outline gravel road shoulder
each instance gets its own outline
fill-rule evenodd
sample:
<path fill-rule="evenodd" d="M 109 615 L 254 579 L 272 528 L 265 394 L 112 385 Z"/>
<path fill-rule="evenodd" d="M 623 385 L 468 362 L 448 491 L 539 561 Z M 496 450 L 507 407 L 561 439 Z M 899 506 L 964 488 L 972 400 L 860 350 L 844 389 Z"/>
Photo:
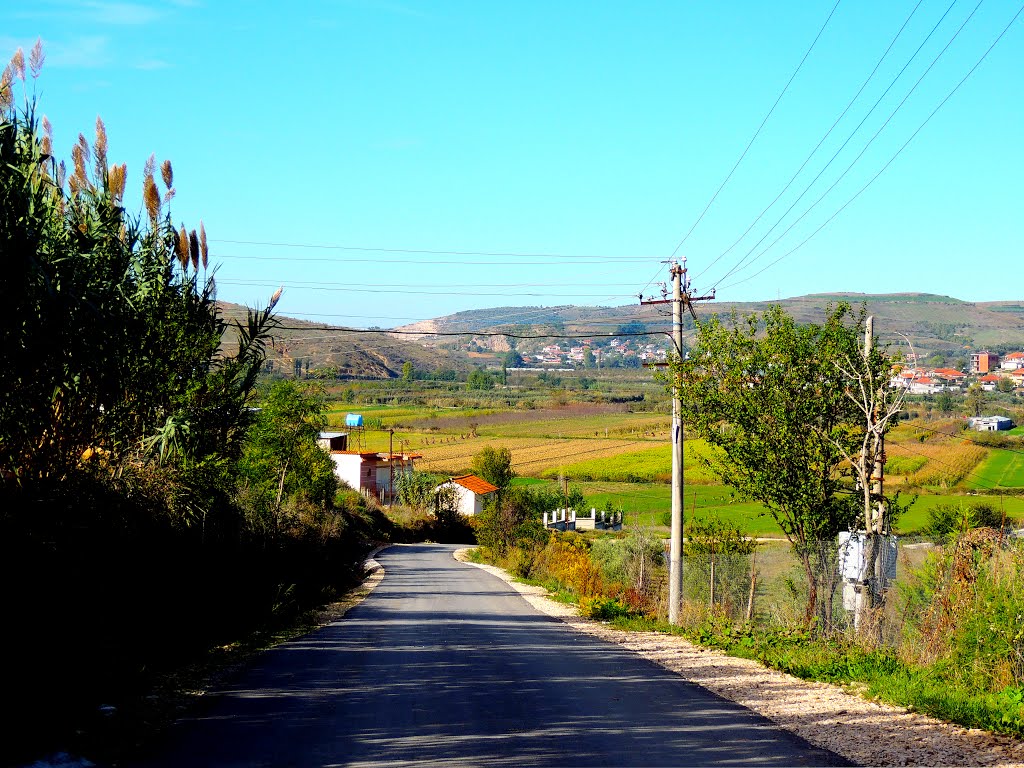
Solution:
<path fill-rule="evenodd" d="M 1024 742 L 976 729 L 967 729 L 895 706 L 869 701 L 842 687 L 830 684 L 809 682 L 767 668 L 753 661 L 731 657 L 721 652 L 697 646 L 680 637 L 648 632 L 628 632 L 611 628 L 605 623 L 580 617 L 575 607 L 551 600 L 543 588 L 517 583 L 502 569 L 467 561 L 465 549 L 454 552 L 456 559 L 479 567 L 505 580 L 538 610 L 558 618 L 577 630 L 616 643 L 721 696 L 741 704 L 816 745 L 836 752 L 858 764 L 877 766 L 994 766 L 1024 768 Z"/>

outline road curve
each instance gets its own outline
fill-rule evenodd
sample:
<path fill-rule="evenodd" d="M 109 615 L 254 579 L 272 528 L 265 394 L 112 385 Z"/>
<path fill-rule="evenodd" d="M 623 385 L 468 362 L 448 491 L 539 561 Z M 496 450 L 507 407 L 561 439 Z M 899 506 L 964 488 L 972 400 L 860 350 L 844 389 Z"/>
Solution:
<path fill-rule="evenodd" d="M 371 595 L 340 621 L 267 652 L 199 712 L 175 725 L 151 766 L 363 766 L 387 764 L 549 766 L 752 765 L 848 765 L 841 757 L 809 744 L 734 703 L 722 699 L 613 644 L 583 635 L 534 609 L 497 577 L 452 559 L 453 545 L 394 546 L 378 555 L 386 576 Z"/>

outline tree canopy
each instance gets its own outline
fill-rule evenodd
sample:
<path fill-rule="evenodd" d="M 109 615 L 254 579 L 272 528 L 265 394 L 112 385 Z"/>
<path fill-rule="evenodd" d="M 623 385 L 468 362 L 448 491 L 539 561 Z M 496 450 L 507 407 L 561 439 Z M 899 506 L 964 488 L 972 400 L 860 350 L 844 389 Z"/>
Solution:
<path fill-rule="evenodd" d="M 778 306 L 726 325 L 714 318 L 700 325 L 695 343 L 685 360 L 676 360 L 669 375 L 676 377 L 682 395 L 684 420 L 692 431 L 715 448 L 708 465 L 722 480 L 748 497 L 762 502 L 790 540 L 808 579 L 808 620 L 815 610 L 823 573 L 829 571 L 828 552 L 819 551 L 823 543 L 834 541 L 837 533 L 855 523 L 858 509 L 846 456 L 857 453 L 863 429 L 858 409 L 846 392 L 847 382 L 837 365 L 859 357 L 858 340 L 864 329 L 864 314 L 855 315 L 846 303 L 829 309 L 824 323 L 800 326 Z"/>

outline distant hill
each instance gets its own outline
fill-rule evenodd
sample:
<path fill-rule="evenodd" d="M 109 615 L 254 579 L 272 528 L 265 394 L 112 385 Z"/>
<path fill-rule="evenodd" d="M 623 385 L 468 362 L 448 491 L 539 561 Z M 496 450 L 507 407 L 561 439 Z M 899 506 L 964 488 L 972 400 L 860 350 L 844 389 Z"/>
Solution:
<path fill-rule="evenodd" d="M 613 334 L 620 327 L 632 321 L 643 322 L 649 331 L 670 330 L 670 319 L 667 306 L 629 305 L 614 307 L 561 306 L 551 307 L 501 307 L 467 311 L 395 328 L 406 333 L 353 334 L 338 330 L 320 330 L 324 325 L 282 316 L 288 330 L 280 330 L 268 357 L 275 370 L 290 374 L 297 359 L 310 368 L 335 368 L 341 378 L 397 378 L 405 362 L 410 361 L 418 371 L 433 371 L 444 368 L 466 371 L 477 365 L 496 365 L 498 354 L 510 348 L 504 337 L 440 337 L 438 333 L 508 331 L 526 334 L 562 334 L 584 338 L 598 334 Z M 788 298 L 775 302 L 709 302 L 700 304 L 699 313 L 703 318 L 715 314 L 724 318 L 734 311 L 740 315 L 761 311 L 777 303 L 801 322 L 821 322 L 827 306 L 845 300 L 858 307 L 862 302 L 876 319 L 876 331 L 883 340 L 899 346 L 906 335 L 921 358 L 934 353 L 963 357 L 970 349 L 1024 349 L 1024 301 L 970 303 L 952 297 L 917 293 L 883 294 L 831 293 Z M 245 317 L 245 307 L 221 302 L 222 311 L 229 319 Z M 519 342 L 516 347 L 525 352 L 548 343 L 546 339 Z"/>
<path fill-rule="evenodd" d="M 741 315 L 762 311 L 773 304 L 779 304 L 800 322 L 821 321 L 829 304 L 847 300 L 856 307 L 865 303 L 868 313 L 876 317 L 876 331 L 885 342 L 901 343 L 904 335 L 910 339 L 919 355 L 937 352 L 950 353 L 989 347 L 1024 347 L 1024 301 L 970 303 L 952 297 L 919 293 L 880 294 L 830 293 L 759 302 L 708 302 L 700 305 L 699 314 L 727 316 L 734 311 Z M 425 337 L 438 332 L 502 330 L 515 326 L 521 330 L 555 328 L 570 334 L 613 333 L 617 327 L 630 321 L 644 322 L 650 330 L 668 330 L 670 323 L 665 306 L 637 305 L 612 307 L 507 307 L 461 312 L 406 326 L 400 329 L 421 332 Z"/>
<path fill-rule="evenodd" d="M 337 330 L 323 330 L 323 325 L 281 315 L 280 320 L 288 328 L 276 330 L 274 344 L 268 351 L 268 361 L 274 370 L 290 375 L 294 371 L 295 360 L 300 360 L 304 371 L 308 360 L 310 371 L 319 368 L 336 368 L 340 377 L 383 379 L 400 377 L 404 363 L 409 360 L 417 370 L 432 371 L 442 368 L 465 370 L 471 367 L 465 354 L 423 345 L 411 337 L 396 336 L 388 333 L 358 335 Z M 246 307 L 220 301 L 221 312 L 228 320 L 245 319 Z"/>

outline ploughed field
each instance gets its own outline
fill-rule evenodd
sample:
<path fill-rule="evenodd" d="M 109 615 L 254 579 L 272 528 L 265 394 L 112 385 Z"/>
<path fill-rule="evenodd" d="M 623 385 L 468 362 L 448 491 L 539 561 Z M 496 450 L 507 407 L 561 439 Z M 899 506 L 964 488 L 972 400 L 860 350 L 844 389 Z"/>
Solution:
<path fill-rule="evenodd" d="M 395 450 L 421 454 L 416 469 L 446 475 L 468 472 L 474 455 L 486 446 L 509 448 L 520 483 L 556 483 L 563 477 L 580 486 L 590 504 L 602 509 L 608 502 L 625 512 L 627 523 L 664 527 L 670 504 L 671 452 L 669 441 L 670 417 L 666 414 L 629 410 L 626 404 L 578 403 L 530 410 L 493 408 L 449 408 L 407 405 L 347 405 L 336 402 L 330 410 L 331 428 L 344 429 L 346 413 L 362 414 L 366 427 L 350 435 L 350 449 L 377 451 Z M 887 489 L 901 489 L 920 498 L 899 522 L 898 530 L 907 533 L 920 530 L 928 521 L 928 511 L 940 503 L 988 500 L 1014 518 L 1024 517 L 1024 496 L 988 496 L 1001 490 L 1024 488 L 1024 454 L 974 444 L 955 419 L 905 422 L 891 432 L 887 445 Z M 742 500 L 733 490 L 720 484 L 705 462 L 712 449 L 700 439 L 685 440 L 686 514 L 715 514 L 751 535 L 779 535 L 779 528 L 759 503 Z"/>

